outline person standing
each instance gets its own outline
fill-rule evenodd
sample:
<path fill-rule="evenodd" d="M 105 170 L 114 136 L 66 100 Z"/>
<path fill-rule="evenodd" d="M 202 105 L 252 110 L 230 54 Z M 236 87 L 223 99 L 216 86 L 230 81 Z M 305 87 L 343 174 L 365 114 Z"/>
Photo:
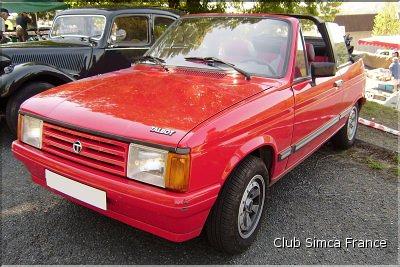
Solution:
<path fill-rule="evenodd" d="M 8 18 L 9 17 L 9 13 L 7 9 L 1 8 L 0 11 L 0 43 L 4 43 L 7 42 L 8 37 L 7 39 L 4 35 L 6 28 L 5 22 Z"/>
<path fill-rule="evenodd" d="M 391 73 L 395 81 L 395 87 L 399 88 L 400 84 L 400 67 L 399 58 L 395 56 L 392 58 L 392 62 L 390 66 L 389 67 Z M 392 54 L 396 55 L 395 54 L 396 52 Z M 398 57 L 398 53 L 397 51 L 397 55 Z"/>
<path fill-rule="evenodd" d="M 24 13 L 20 13 L 16 19 L 16 35 L 20 42 L 26 42 L 29 36 L 28 35 L 27 28 L 28 30 L 28 23 L 32 23 L 31 17 L 30 19 L 27 14 L 28 13 L 22 12 Z"/>

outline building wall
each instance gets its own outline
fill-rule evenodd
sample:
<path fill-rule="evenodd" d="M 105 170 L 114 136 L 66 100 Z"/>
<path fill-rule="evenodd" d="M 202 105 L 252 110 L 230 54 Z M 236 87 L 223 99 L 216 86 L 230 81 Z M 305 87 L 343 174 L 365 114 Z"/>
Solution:
<path fill-rule="evenodd" d="M 358 31 L 354 32 L 345 32 L 349 34 L 350 34 L 351 37 L 353 37 L 352 44 L 355 48 L 353 49 L 360 51 L 375 53 L 378 48 L 378 47 L 367 46 L 363 45 L 358 45 L 358 40 L 364 38 L 371 37 L 372 31 Z"/>

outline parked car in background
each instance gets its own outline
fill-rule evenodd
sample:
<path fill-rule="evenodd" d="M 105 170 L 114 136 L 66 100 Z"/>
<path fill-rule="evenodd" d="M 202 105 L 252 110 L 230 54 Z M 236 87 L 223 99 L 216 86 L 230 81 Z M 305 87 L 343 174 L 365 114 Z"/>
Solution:
<path fill-rule="evenodd" d="M 33 41 L 47 40 L 49 36 L 50 30 L 51 32 L 51 27 L 40 27 L 37 29 L 29 29 L 28 32 L 28 42 Z M 5 35 L 9 40 L 9 42 L 18 42 L 18 39 L 15 31 L 7 31 L 5 34 Z"/>
<path fill-rule="evenodd" d="M 392 55 L 395 51 L 396 50 L 388 49 L 376 49 L 378 50 L 374 53 L 376 54 L 386 56 L 392 56 Z"/>
<path fill-rule="evenodd" d="M 4 44 L 0 46 L 0 54 L 2 58 L 0 68 L 1 81 L 0 88 L 0 110 L 6 117 L 7 124 L 12 131 L 16 133 L 18 111 L 22 102 L 34 95 L 48 89 L 71 81 L 130 67 L 133 60 L 143 55 L 155 41 L 180 15 L 177 11 L 152 8 L 140 8 L 136 9 L 72 9 L 61 12 L 55 17 L 48 40 L 33 42 Z"/>
<path fill-rule="evenodd" d="M 324 22 L 315 17 L 259 14 L 245 15 L 206 14 L 185 16 L 172 25 L 167 31 L 145 55 L 146 60 L 130 68 L 61 86 L 40 94 L 26 101 L 21 107 L 18 140 L 11 145 L 14 155 L 24 163 L 30 172 L 34 182 L 68 199 L 105 215 L 172 241 L 181 242 L 197 237 L 203 231 L 212 245 L 221 250 L 230 253 L 241 252 L 250 246 L 255 238 L 268 203 L 268 188 L 330 139 L 335 147 L 345 149 L 353 145 L 356 136 L 358 115 L 364 101 L 365 74 L 362 60 L 352 62 L 342 32 L 337 24 Z M 305 37 L 298 18 L 307 19 L 319 29 L 321 37 Z"/>

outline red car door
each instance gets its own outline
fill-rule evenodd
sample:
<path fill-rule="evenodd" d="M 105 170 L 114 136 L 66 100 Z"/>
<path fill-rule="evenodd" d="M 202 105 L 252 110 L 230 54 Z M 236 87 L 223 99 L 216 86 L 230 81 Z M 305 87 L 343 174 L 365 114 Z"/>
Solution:
<path fill-rule="evenodd" d="M 363 88 L 365 88 L 365 79 L 364 68 L 361 60 L 355 63 L 351 63 L 347 47 L 344 38 L 342 38 L 345 33 L 342 30 L 340 26 L 334 23 L 326 23 L 327 30 L 332 43 L 333 49 L 338 70 L 342 76 L 343 82 L 341 90 L 343 91 L 342 97 L 342 101 L 340 105 L 341 113 L 345 118 L 348 113 L 349 109 L 353 106 L 357 99 L 360 99 L 364 91 Z"/>
<path fill-rule="evenodd" d="M 298 39 L 294 81 L 292 88 L 294 93 L 295 105 L 294 109 L 295 113 L 292 141 L 292 150 L 288 160 L 287 168 L 290 168 L 303 159 L 317 148 L 337 130 L 339 118 L 339 114 L 342 108 L 342 97 L 343 93 L 342 86 L 342 78 L 340 73 L 330 77 L 316 78 L 314 83 L 312 83 L 308 64 L 314 60 L 314 54 L 311 50 L 313 45 L 307 45 L 309 51 L 305 53 L 306 49 L 300 31 Z M 308 61 L 306 55 L 307 53 Z"/>

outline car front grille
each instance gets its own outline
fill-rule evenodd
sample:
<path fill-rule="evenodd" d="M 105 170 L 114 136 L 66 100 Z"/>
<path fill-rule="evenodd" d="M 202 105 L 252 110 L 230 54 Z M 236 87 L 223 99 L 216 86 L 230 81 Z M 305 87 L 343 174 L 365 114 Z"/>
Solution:
<path fill-rule="evenodd" d="M 48 123 L 44 123 L 43 128 L 42 150 L 49 153 L 86 166 L 118 175 L 126 176 L 126 161 L 128 153 L 129 144 L 122 142 L 101 137 L 53 125 Z M 82 150 L 78 153 L 74 152 L 73 144 L 78 142 L 81 144 Z"/>
<path fill-rule="evenodd" d="M 13 63 L 18 64 L 29 62 L 42 63 L 52 65 L 58 68 L 79 72 L 84 68 L 84 55 L 80 53 L 70 54 L 57 54 L 59 53 L 52 54 L 30 53 L 23 53 L 21 54 L 17 54 L 13 55 L 11 59 Z"/>

